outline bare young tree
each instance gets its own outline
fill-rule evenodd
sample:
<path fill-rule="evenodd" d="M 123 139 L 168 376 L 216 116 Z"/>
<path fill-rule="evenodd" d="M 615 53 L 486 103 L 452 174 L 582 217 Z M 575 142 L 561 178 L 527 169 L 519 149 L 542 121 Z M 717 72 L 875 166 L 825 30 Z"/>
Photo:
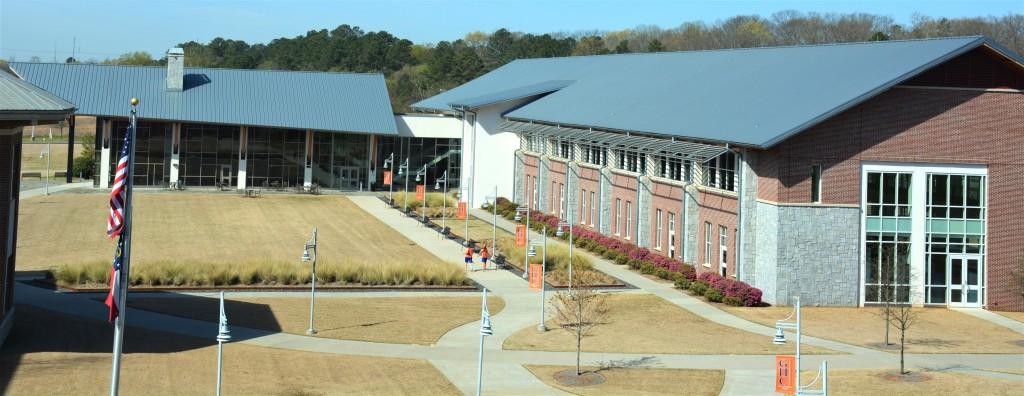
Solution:
<path fill-rule="evenodd" d="M 879 273 L 878 300 L 880 304 L 880 310 L 878 314 L 883 320 L 885 327 L 885 333 L 884 346 L 893 345 L 890 341 L 890 330 L 891 326 L 890 321 L 896 301 L 896 287 L 893 275 L 893 264 L 890 262 L 883 262 L 881 270 Z M 883 247 L 883 252 L 882 257 L 892 257 L 884 252 L 886 249 L 891 250 L 891 247 Z"/>
<path fill-rule="evenodd" d="M 912 303 L 898 303 L 894 304 L 889 316 L 889 323 L 900 332 L 900 375 L 909 373 L 905 369 L 905 350 L 906 336 L 907 332 L 913 325 L 917 323 L 919 311 L 913 307 Z"/>
<path fill-rule="evenodd" d="M 588 272 L 581 272 L 574 277 L 571 291 L 562 291 L 556 294 L 554 304 L 556 319 L 558 326 L 570 333 L 576 340 L 576 376 L 581 374 L 580 366 L 581 342 L 597 326 L 604 323 L 607 312 L 604 295 L 596 293 L 592 286 L 595 282 L 594 275 Z"/>

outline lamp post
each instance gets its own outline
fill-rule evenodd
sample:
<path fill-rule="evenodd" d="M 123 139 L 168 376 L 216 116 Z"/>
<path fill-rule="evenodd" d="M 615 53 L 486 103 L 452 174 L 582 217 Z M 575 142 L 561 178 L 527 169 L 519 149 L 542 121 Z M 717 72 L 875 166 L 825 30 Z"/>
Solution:
<path fill-rule="evenodd" d="M 227 322 L 227 319 L 224 304 L 224 291 L 220 291 L 220 310 L 218 335 L 215 337 L 218 344 L 217 375 L 216 395 L 221 396 L 222 372 L 222 365 L 223 343 L 230 341 L 231 337 Z"/>
<path fill-rule="evenodd" d="M 424 195 L 422 205 L 423 212 L 422 223 L 426 226 L 427 207 L 426 180 L 426 173 L 427 165 L 425 165 L 417 172 L 415 181 L 416 181 L 418 185 L 422 178 L 424 189 Z"/>
<path fill-rule="evenodd" d="M 486 299 L 487 294 L 487 290 L 485 287 L 482 292 L 482 310 L 480 332 L 478 364 L 478 373 L 476 395 L 480 396 L 481 392 L 482 384 L 483 355 L 484 347 L 484 338 L 487 336 L 493 335 L 493 329 L 491 325 L 489 312 Z"/>
<path fill-rule="evenodd" d="M 541 297 L 540 302 L 540 321 L 537 327 L 538 331 L 542 332 L 546 332 L 547 330 L 545 323 L 546 314 L 545 313 L 546 303 L 545 284 L 546 262 L 546 248 L 547 244 L 546 237 L 547 226 L 544 226 L 542 241 L 541 243 L 535 243 L 530 245 L 527 254 L 528 257 L 535 257 L 537 253 L 536 254 L 535 246 L 542 245 L 542 256 L 541 279 L 540 293 Z"/>
<path fill-rule="evenodd" d="M 383 168 L 386 170 L 390 170 L 393 164 L 394 156 L 393 151 L 388 158 L 384 161 Z M 389 192 L 388 199 L 389 205 L 393 205 L 393 176 L 389 183 Z"/>
<path fill-rule="evenodd" d="M 514 219 L 519 222 L 522 218 L 521 213 L 525 213 L 526 223 L 525 235 L 526 243 L 526 247 L 523 248 L 527 250 L 530 245 L 530 240 L 529 235 L 530 229 L 529 225 L 530 221 L 530 211 L 528 207 L 524 206 L 518 206 L 516 209 L 516 215 Z M 529 267 L 527 254 L 524 254 L 524 262 L 523 279 L 528 279 Z"/>
<path fill-rule="evenodd" d="M 407 211 L 408 195 L 408 178 L 405 174 L 408 170 L 409 162 L 409 158 L 407 157 L 404 162 L 400 165 L 398 175 L 404 177 L 404 185 L 405 185 L 404 189 L 405 195 L 404 193 L 403 212 Z"/>
<path fill-rule="evenodd" d="M 446 233 L 446 219 L 448 182 L 447 173 L 447 169 L 443 174 L 441 178 L 435 180 L 435 189 L 441 189 L 441 183 L 443 183 L 442 196 L 443 207 L 442 214 L 441 230 L 443 235 L 447 234 Z"/>
<path fill-rule="evenodd" d="M 48 196 L 48 188 L 50 171 L 51 155 L 50 147 L 50 143 L 48 140 L 45 153 L 40 151 L 40 160 L 45 156 L 47 160 L 47 164 L 45 176 L 44 187 L 45 185 L 44 194 Z"/>
<path fill-rule="evenodd" d="M 306 334 L 311 335 L 318 333 L 314 326 L 315 291 L 316 279 L 317 247 L 317 229 L 315 226 L 314 228 L 311 240 L 304 244 L 304 251 L 302 257 L 302 262 L 312 262 L 311 291 L 310 313 L 309 320 L 309 325 Z M 312 257 L 310 254 L 310 250 L 312 250 Z"/>
<path fill-rule="evenodd" d="M 813 383 L 803 387 L 801 383 L 801 310 L 800 297 L 794 297 L 794 311 L 787 318 L 776 321 L 776 332 L 773 338 L 773 344 L 778 345 L 783 345 L 787 343 L 783 329 L 791 329 L 796 331 L 796 347 L 795 370 L 796 395 L 827 395 L 828 384 L 827 361 L 823 361 L 819 371 L 819 375 L 822 379 L 822 390 L 816 390 L 804 389 L 814 384 Z M 788 321 L 795 316 L 795 322 Z M 818 382 L 816 378 L 814 382 Z"/>

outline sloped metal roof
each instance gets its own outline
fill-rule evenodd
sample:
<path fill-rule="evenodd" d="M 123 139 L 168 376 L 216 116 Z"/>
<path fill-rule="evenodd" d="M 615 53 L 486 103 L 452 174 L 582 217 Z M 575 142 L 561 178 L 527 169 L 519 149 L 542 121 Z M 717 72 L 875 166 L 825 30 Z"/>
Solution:
<path fill-rule="evenodd" d="M 75 106 L 67 101 L 16 77 L 4 71 L 0 71 L 0 119 L 22 119 L 27 120 L 60 118 L 68 115 L 74 110 Z"/>
<path fill-rule="evenodd" d="M 141 118 L 210 123 L 230 124 L 393 135 L 398 133 L 384 78 L 381 74 L 306 72 L 199 68 L 184 68 L 184 91 L 166 91 L 166 67 L 150 67 L 86 64 L 34 63 L 13 62 L 11 68 L 26 80 L 78 105 L 78 114 L 117 117 L 125 117 L 129 109 L 128 100 L 132 97 L 139 98 L 138 114 Z"/>
<path fill-rule="evenodd" d="M 450 108 L 472 109 L 494 104 L 548 93 L 556 91 L 570 85 L 573 81 L 558 80 L 542 82 L 491 93 L 476 97 L 470 98 L 460 99 L 448 104 Z"/>
<path fill-rule="evenodd" d="M 593 56 L 517 60 L 463 85 L 415 104 L 417 108 L 451 112 L 450 103 L 545 81 L 559 80 L 573 83 L 505 114 L 506 119 L 619 131 L 631 131 L 721 143 L 768 147 L 865 100 L 929 68 L 982 45 L 987 45 L 1023 65 L 1021 58 L 984 37 L 960 37 L 954 38 L 724 50 Z"/>

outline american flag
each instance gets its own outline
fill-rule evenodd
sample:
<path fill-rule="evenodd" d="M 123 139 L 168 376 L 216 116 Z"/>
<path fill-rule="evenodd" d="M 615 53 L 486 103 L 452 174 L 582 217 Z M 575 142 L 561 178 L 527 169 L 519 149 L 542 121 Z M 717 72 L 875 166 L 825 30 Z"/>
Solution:
<path fill-rule="evenodd" d="M 135 122 L 133 117 L 126 132 L 124 141 L 121 148 L 117 165 L 112 191 L 110 197 L 110 209 L 107 224 L 107 234 L 110 239 L 118 236 L 124 230 L 125 212 L 125 206 L 127 191 L 129 164 L 129 157 L 132 133 L 135 127 Z"/>
<path fill-rule="evenodd" d="M 119 313 L 118 300 L 121 293 L 121 281 L 120 276 L 122 269 L 123 255 L 124 239 L 123 234 L 118 241 L 117 247 L 111 270 L 110 279 L 110 290 L 104 304 L 109 307 L 108 321 L 112 323 L 118 317 Z"/>

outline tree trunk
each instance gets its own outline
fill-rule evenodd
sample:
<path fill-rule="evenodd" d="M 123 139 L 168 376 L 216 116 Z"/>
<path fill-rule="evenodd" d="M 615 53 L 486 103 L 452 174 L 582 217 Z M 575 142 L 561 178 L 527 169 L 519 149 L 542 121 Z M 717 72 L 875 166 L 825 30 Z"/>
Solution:
<path fill-rule="evenodd" d="M 576 359 L 576 374 L 577 376 L 581 375 L 580 369 L 581 343 L 582 335 L 581 331 L 581 327 L 577 327 L 577 333 L 576 342 L 577 340 L 576 350 L 577 354 Z"/>
<path fill-rule="evenodd" d="M 890 340 L 890 321 L 889 323 L 890 315 L 890 308 L 887 302 L 886 304 L 885 311 L 885 346 L 891 345 Z"/>
<path fill-rule="evenodd" d="M 900 375 L 906 374 L 904 363 L 905 340 L 905 330 L 901 330 L 900 340 L 901 342 L 900 347 L 901 345 L 900 354 Z"/>

